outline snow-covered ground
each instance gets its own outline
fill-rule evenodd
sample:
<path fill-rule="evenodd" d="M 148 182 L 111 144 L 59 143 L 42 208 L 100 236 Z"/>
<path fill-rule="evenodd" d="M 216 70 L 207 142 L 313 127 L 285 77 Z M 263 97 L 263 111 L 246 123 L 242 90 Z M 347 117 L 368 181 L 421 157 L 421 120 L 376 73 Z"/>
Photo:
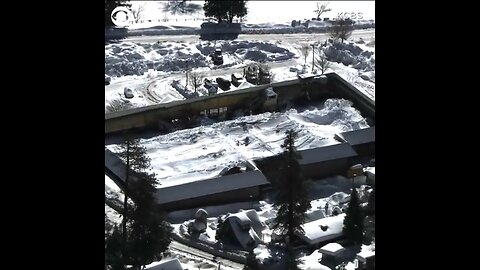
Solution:
<path fill-rule="evenodd" d="M 307 222 L 323 219 L 325 216 L 325 206 L 328 202 L 328 216 L 332 215 L 331 209 L 339 208 L 344 209 L 349 200 L 349 188 L 351 184 L 351 180 L 341 176 L 337 176 L 310 183 L 309 194 L 311 200 L 312 207 L 308 212 Z M 214 246 L 218 243 L 215 239 L 218 217 L 223 216 L 229 213 L 235 213 L 240 212 L 230 205 L 221 205 L 205 208 L 209 214 L 207 221 L 207 229 L 205 233 L 200 234 L 197 240 Z M 282 261 L 283 256 L 279 250 L 268 246 L 272 238 L 273 231 L 267 228 L 262 231 L 262 239 L 264 243 L 257 246 L 254 250 L 257 259 L 262 263 L 273 266 Z M 261 222 L 268 224 L 276 217 L 276 210 L 271 202 L 264 201 L 254 202 L 254 208 Z M 330 269 L 318 262 L 322 255 L 317 250 L 312 253 L 299 254 L 298 258 L 303 264 L 299 267 L 306 270 L 321 269 Z M 176 234 L 185 236 L 187 229 L 187 224 L 193 221 L 193 208 L 188 215 L 186 210 L 178 211 L 175 215 L 177 222 L 172 225 Z M 362 254 L 368 255 L 372 253 L 372 246 L 364 246 L 362 249 Z M 246 210 L 252 209 L 252 204 L 243 203 L 240 207 Z M 183 216 L 183 221 L 177 220 Z M 322 211 L 322 215 L 317 213 Z"/>
<path fill-rule="evenodd" d="M 106 109 L 113 100 L 120 100 L 128 103 L 133 107 L 138 107 L 160 103 L 165 103 L 192 97 L 193 88 L 190 84 L 187 92 L 183 91 L 186 78 L 184 70 L 187 66 L 194 72 L 199 72 L 207 78 L 214 80 L 218 77 L 229 79 L 232 72 L 241 72 L 241 66 L 263 61 L 271 65 L 272 81 L 277 82 L 297 78 L 297 72 L 289 70 L 292 66 L 301 70 L 304 63 L 299 51 L 301 44 L 295 44 L 279 41 L 273 42 L 251 41 L 219 41 L 215 43 L 206 41 L 188 42 L 170 42 L 166 41 L 152 44 L 141 44 L 128 42 L 106 45 L 105 50 L 105 71 L 107 75 L 113 76 L 110 85 L 105 86 L 105 103 Z M 326 44 L 325 52 L 332 64 L 326 73 L 335 72 L 362 91 L 375 101 L 375 52 L 374 39 L 366 42 L 360 38 L 341 45 Z M 208 55 L 213 52 L 215 46 L 223 47 L 225 62 L 222 66 L 214 66 Z M 125 86 L 133 90 L 134 98 L 130 99 L 125 98 L 124 93 Z M 307 64 L 305 69 L 310 73 L 312 53 L 307 56 Z M 209 95 L 202 85 L 198 90 L 196 96 Z M 173 86 L 173 81 L 177 81 L 183 86 L 179 88 Z M 238 89 L 232 85 L 230 91 Z"/>
<path fill-rule="evenodd" d="M 215 69 L 234 66 L 242 63 L 246 60 L 257 62 L 265 62 L 282 61 L 290 59 L 295 55 L 292 52 L 275 44 L 267 42 L 247 41 L 220 41 L 214 42 L 206 41 L 190 42 L 186 43 L 182 42 L 172 42 L 164 41 L 151 44 L 138 44 L 130 42 L 124 42 L 105 45 L 105 74 L 114 77 L 118 77 L 132 75 L 142 75 L 150 69 L 166 72 L 175 72 L 195 69 L 203 67 L 207 67 L 211 69 Z M 216 47 L 222 48 L 224 58 L 224 63 L 219 66 L 214 66 L 212 61 L 209 60 L 209 55 L 213 53 Z"/>
<path fill-rule="evenodd" d="M 148 150 L 148 156 L 152 159 L 151 164 L 159 182 L 164 187 L 216 177 L 223 169 L 239 165 L 248 160 L 266 157 L 280 153 L 286 130 L 293 129 L 300 133 L 296 145 L 299 150 L 307 149 L 339 143 L 332 137 L 337 133 L 369 127 L 367 123 L 358 110 L 353 107 L 351 102 L 343 99 L 329 99 L 323 103 L 312 105 L 302 109 L 290 109 L 284 112 L 272 113 L 268 112 L 256 115 L 240 117 L 234 120 L 218 122 L 205 118 L 202 126 L 190 129 L 185 129 L 140 141 Z M 118 152 L 118 146 L 109 144 L 108 148 L 114 152 Z"/>

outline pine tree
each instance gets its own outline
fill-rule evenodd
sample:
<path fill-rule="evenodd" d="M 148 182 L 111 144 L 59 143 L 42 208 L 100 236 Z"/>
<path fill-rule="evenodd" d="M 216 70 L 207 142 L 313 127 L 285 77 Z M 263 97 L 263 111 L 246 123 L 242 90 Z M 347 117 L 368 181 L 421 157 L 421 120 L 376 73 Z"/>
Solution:
<path fill-rule="evenodd" d="M 258 270 L 259 268 L 259 264 L 256 258 L 256 256 L 253 250 L 254 249 L 250 250 L 248 255 L 246 257 L 246 263 L 244 266 L 243 270 Z"/>
<path fill-rule="evenodd" d="M 205 17 L 214 17 L 220 23 L 225 20 L 232 23 L 234 17 L 238 17 L 242 18 L 242 17 L 246 16 L 247 12 L 246 4 L 246 0 L 221 1 L 216 0 L 206 0 L 204 5 Z"/>
<path fill-rule="evenodd" d="M 164 214 L 157 209 L 154 194 L 156 190 L 155 186 L 156 184 L 155 174 L 150 172 L 150 160 L 146 154 L 146 148 L 141 145 L 139 140 L 128 138 L 121 146 L 122 151 L 119 153 L 119 157 L 126 163 L 125 193 L 124 210 L 122 225 L 123 241 L 124 245 L 123 254 L 125 263 L 133 265 L 135 269 L 139 269 L 142 265 L 146 265 L 156 259 L 161 259 L 160 254 L 167 249 L 171 241 L 171 236 L 172 228 L 164 219 Z M 134 203 L 133 207 L 128 208 L 127 197 L 131 197 Z"/>
<path fill-rule="evenodd" d="M 109 235 L 105 241 L 105 265 L 109 265 L 111 270 L 123 270 L 125 269 L 122 251 L 123 249 L 123 241 L 122 236 L 118 228 L 114 225 L 113 233 Z"/>
<path fill-rule="evenodd" d="M 124 242 L 128 241 L 127 240 L 127 225 L 129 213 L 128 204 L 128 199 L 131 194 L 132 190 L 129 185 L 130 185 L 131 179 L 135 174 L 139 175 L 144 174 L 146 180 L 150 179 L 154 179 L 154 175 L 150 175 L 147 171 L 150 167 L 150 160 L 146 154 L 146 148 L 141 145 L 138 139 L 127 138 L 120 146 L 121 149 L 118 155 L 126 165 L 125 180 L 125 185 L 124 192 L 125 190 L 122 226 L 122 233 L 124 238 Z M 153 192 L 155 190 L 149 190 Z"/>
<path fill-rule="evenodd" d="M 364 219 L 363 214 L 361 210 L 358 196 L 356 188 L 353 188 L 350 199 L 349 205 L 347 209 L 346 214 L 344 221 L 343 232 L 344 236 L 350 241 L 355 244 L 361 244 L 363 240 L 364 236 Z"/>
<path fill-rule="evenodd" d="M 306 185 L 303 178 L 298 160 L 301 159 L 301 155 L 296 152 L 295 141 L 297 134 L 293 130 L 289 130 L 286 132 L 287 136 L 282 147 L 284 150 L 283 155 L 286 165 L 283 169 L 285 177 L 283 179 L 279 179 L 278 188 L 278 192 L 274 206 L 277 210 L 277 217 L 274 219 L 273 228 L 279 230 L 281 234 L 285 235 L 286 232 L 289 240 L 288 249 L 291 250 L 291 242 L 293 241 L 295 232 L 304 233 L 304 231 L 301 226 L 304 222 L 306 217 L 306 211 L 311 207 L 310 202 L 307 197 L 308 194 Z M 291 265 L 293 265 L 293 253 L 289 253 L 289 258 L 292 259 Z"/>

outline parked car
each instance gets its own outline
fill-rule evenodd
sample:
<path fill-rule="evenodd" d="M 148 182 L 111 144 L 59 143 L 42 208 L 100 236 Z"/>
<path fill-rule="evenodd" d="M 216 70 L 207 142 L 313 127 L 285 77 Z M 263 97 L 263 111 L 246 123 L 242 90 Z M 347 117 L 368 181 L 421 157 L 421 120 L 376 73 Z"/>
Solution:
<path fill-rule="evenodd" d="M 230 81 L 226 80 L 222 78 L 218 77 L 217 79 L 216 77 L 216 81 L 218 85 L 221 89 L 225 91 L 230 89 L 231 84 Z"/>
<path fill-rule="evenodd" d="M 231 83 L 236 87 L 238 87 L 241 83 L 245 81 L 245 79 L 240 75 L 242 74 L 235 73 L 231 75 Z"/>
<path fill-rule="evenodd" d="M 133 92 L 130 88 L 125 87 L 124 90 L 124 94 L 126 98 L 130 98 L 129 99 L 134 97 Z"/>
<path fill-rule="evenodd" d="M 105 85 L 109 85 L 111 81 L 111 78 L 107 75 L 105 75 Z"/>
<path fill-rule="evenodd" d="M 223 63 L 223 59 L 222 52 L 220 48 L 216 48 L 214 52 L 211 56 L 214 64 L 217 65 L 222 65 Z"/>

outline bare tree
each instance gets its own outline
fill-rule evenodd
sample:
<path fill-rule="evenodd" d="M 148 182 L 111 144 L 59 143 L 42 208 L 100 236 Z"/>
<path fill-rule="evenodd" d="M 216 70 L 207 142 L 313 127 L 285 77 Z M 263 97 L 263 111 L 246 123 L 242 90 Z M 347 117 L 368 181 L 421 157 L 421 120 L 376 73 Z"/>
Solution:
<path fill-rule="evenodd" d="M 136 24 L 137 23 L 139 22 L 141 16 L 145 9 L 145 5 L 144 4 L 140 4 L 142 5 L 139 5 L 134 8 L 132 8 L 132 14 L 134 18 Z"/>
<path fill-rule="evenodd" d="M 323 75 L 325 71 L 329 68 L 330 68 L 330 62 L 328 61 L 323 49 L 321 47 L 319 50 L 319 56 L 316 60 L 316 62 L 315 66 L 319 68 L 321 72 L 322 76 Z"/>
<path fill-rule="evenodd" d="M 198 89 L 202 84 L 205 77 L 205 76 L 203 73 L 199 72 L 192 72 L 190 75 L 190 82 L 192 86 L 193 87 L 195 92 L 197 91 L 197 87 Z"/>
<path fill-rule="evenodd" d="M 309 54 L 311 50 L 311 46 L 307 44 L 305 44 L 301 46 L 300 51 L 302 55 L 304 58 L 304 66 L 305 68 L 306 64 L 307 57 Z"/>
<path fill-rule="evenodd" d="M 324 3 L 318 2 L 316 3 L 317 9 L 313 11 L 317 14 L 317 20 L 319 20 L 321 15 L 326 12 L 331 11 L 331 9 L 327 7 L 329 3 L 328 2 Z"/>
<path fill-rule="evenodd" d="M 338 18 L 334 23 L 334 24 L 329 30 L 330 37 L 335 40 L 336 40 L 340 39 L 342 43 L 349 38 L 352 33 L 353 30 L 352 21 L 344 18 Z"/>

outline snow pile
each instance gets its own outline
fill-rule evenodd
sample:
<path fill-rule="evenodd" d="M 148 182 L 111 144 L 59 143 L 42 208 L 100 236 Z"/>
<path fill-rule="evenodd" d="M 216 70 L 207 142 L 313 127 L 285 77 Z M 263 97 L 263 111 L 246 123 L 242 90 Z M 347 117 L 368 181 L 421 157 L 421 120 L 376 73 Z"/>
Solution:
<path fill-rule="evenodd" d="M 279 61 L 291 59 L 295 54 L 284 48 L 272 43 L 267 42 L 249 41 L 220 41 L 213 43 L 208 41 L 206 42 L 202 42 L 195 47 L 205 55 L 212 54 L 216 47 L 221 48 L 223 53 L 234 55 L 241 60 L 251 60 L 256 62 L 275 61 Z"/>
<path fill-rule="evenodd" d="M 325 49 L 325 54 L 328 60 L 334 62 L 341 63 L 347 66 L 351 66 L 356 69 L 363 71 L 375 71 L 375 58 L 371 56 L 375 53 L 371 51 L 365 51 L 361 48 L 353 43 L 344 43 L 336 42 L 334 43 L 329 43 Z"/>
<path fill-rule="evenodd" d="M 186 68 L 208 66 L 206 56 L 201 54 L 191 44 L 187 44 L 174 42 L 160 42 L 152 44 L 140 44 L 129 42 L 124 42 L 116 44 L 110 44 L 105 46 L 105 74 L 114 77 L 133 75 L 142 75 L 150 69 L 165 71 L 176 71 L 185 70 Z"/>
<path fill-rule="evenodd" d="M 322 253 L 321 253 L 317 250 L 316 250 L 307 256 L 302 257 L 298 260 L 302 263 L 299 266 L 300 269 L 305 270 L 330 270 L 330 268 L 321 264 L 320 263 L 320 262 L 322 258 Z"/>
<path fill-rule="evenodd" d="M 281 147 L 288 129 L 293 129 L 299 133 L 297 144 L 299 150 L 309 149 L 338 143 L 333 137 L 337 133 L 369 127 L 366 121 L 356 109 L 352 106 L 352 102 L 341 99 L 329 99 L 322 104 L 312 105 L 302 110 L 292 109 L 284 112 L 272 113 L 268 112 L 262 114 L 240 117 L 234 120 L 224 121 L 189 129 L 185 129 L 143 140 L 142 143 L 147 147 L 152 167 L 162 186 L 171 186 L 216 177 L 226 167 L 230 168 L 241 164 L 250 159 L 262 158 L 278 154 L 282 151 Z M 116 153 L 116 147 L 112 144 L 109 149 Z"/>
<path fill-rule="evenodd" d="M 216 47 L 221 47 L 224 54 L 224 64 L 216 67 L 230 67 L 241 63 L 245 60 L 250 60 L 258 62 L 287 60 L 295 56 L 293 53 L 272 43 L 262 42 L 234 41 L 220 41 L 215 43 L 207 41 L 185 43 L 177 42 L 159 42 L 152 44 L 141 44 L 129 42 L 124 42 L 116 44 L 109 44 L 105 46 L 105 74 L 114 77 L 133 75 L 142 75 L 150 69 L 168 72 L 172 72 L 203 67 L 209 67 L 213 68 L 213 63 L 209 60 L 209 56 L 213 53 Z"/>

